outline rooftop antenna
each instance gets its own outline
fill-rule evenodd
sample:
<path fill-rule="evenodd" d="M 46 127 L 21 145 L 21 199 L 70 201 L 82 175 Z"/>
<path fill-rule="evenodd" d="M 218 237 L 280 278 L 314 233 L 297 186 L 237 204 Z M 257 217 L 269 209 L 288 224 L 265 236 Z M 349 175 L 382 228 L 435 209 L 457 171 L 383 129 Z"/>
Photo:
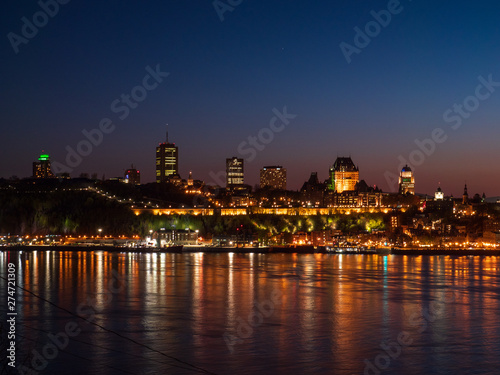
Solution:
<path fill-rule="evenodd" d="M 166 125 L 166 143 L 169 143 L 168 134 L 168 122 Z"/>

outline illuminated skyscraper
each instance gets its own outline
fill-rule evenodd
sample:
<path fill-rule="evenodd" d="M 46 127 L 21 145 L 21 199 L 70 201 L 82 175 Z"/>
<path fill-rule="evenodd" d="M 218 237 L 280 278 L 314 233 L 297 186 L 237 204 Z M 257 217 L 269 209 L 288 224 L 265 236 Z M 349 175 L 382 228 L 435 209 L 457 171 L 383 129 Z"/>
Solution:
<path fill-rule="evenodd" d="M 131 167 L 131 168 L 126 170 L 124 176 L 124 182 L 137 185 L 140 184 L 140 171 L 134 168 L 133 164 Z"/>
<path fill-rule="evenodd" d="M 228 188 L 235 187 L 241 187 L 244 183 L 244 159 L 235 157 L 226 159 L 226 185 Z"/>
<path fill-rule="evenodd" d="M 336 193 L 341 193 L 345 191 L 354 191 L 359 180 L 359 169 L 354 164 L 351 157 L 338 157 L 330 170 L 329 189 L 338 192 Z"/>
<path fill-rule="evenodd" d="M 411 169 L 407 164 L 402 170 L 400 174 L 399 181 L 399 193 L 402 194 L 406 194 L 408 193 L 414 195 L 415 193 L 415 181 L 413 173 Z"/>
<path fill-rule="evenodd" d="M 269 187 L 276 189 L 286 190 L 286 169 L 280 166 L 265 166 L 260 171 L 260 188 Z"/>
<path fill-rule="evenodd" d="M 52 171 L 51 172 L 51 167 L 50 158 L 48 154 L 41 154 L 36 162 L 33 162 L 33 177 L 36 178 L 51 178 L 55 177 Z"/>
<path fill-rule="evenodd" d="M 173 143 L 169 143 L 168 136 L 168 131 L 167 133 L 166 142 L 160 144 L 156 149 L 156 182 L 158 183 L 167 181 L 168 177 L 178 173 L 178 147 Z"/>

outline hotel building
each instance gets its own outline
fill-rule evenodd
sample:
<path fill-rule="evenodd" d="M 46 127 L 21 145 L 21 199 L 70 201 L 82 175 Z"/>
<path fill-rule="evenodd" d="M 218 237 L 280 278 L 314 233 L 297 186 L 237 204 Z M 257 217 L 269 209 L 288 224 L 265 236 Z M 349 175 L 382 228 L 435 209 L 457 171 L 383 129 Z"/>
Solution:
<path fill-rule="evenodd" d="M 131 168 L 126 170 L 124 174 L 124 182 L 136 185 L 139 185 L 140 183 L 140 171 L 136 169 L 132 166 Z"/>
<path fill-rule="evenodd" d="M 262 188 L 269 187 L 275 189 L 286 190 L 286 169 L 281 166 L 265 166 L 260 171 L 260 187 Z"/>
<path fill-rule="evenodd" d="M 55 176 L 51 170 L 51 167 L 50 158 L 48 154 L 41 154 L 38 159 L 38 161 L 33 162 L 33 177 L 36 178 L 54 178 Z"/>
<path fill-rule="evenodd" d="M 244 159 L 235 157 L 226 159 L 226 188 L 241 187 L 244 183 Z"/>
<path fill-rule="evenodd" d="M 359 181 L 359 169 L 354 164 L 351 157 L 338 157 L 330 170 L 329 189 L 334 191 L 338 193 L 342 193 L 345 191 L 352 191 L 356 190 L 356 186 Z"/>

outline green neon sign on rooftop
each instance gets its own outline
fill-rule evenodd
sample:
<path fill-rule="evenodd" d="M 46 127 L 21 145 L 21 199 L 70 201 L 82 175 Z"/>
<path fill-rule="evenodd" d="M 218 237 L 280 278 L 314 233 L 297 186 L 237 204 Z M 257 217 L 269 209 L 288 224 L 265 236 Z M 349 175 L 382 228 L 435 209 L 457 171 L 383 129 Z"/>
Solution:
<path fill-rule="evenodd" d="M 49 155 L 47 154 L 41 154 L 39 158 L 37 159 L 40 161 L 48 161 L 49 159 Z"/>

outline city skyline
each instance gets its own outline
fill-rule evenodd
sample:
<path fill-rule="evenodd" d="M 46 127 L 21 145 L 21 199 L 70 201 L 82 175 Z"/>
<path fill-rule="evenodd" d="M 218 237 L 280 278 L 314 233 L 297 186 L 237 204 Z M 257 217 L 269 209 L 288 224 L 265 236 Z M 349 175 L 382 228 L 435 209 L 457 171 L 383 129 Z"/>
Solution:
<path fill-rule="evenodd" d="M 227 0 L 191 1 L 4 0 L 0 17 L 0 120 L 3 157 L 0 161 L 0 264 L 5 284 L 0 293 L 7 310 L 1 323 L 4 373 L 97 374 L 322 374 L 494 374 L 500 366 L 500 277 L 500 173 L 498 135 L 500 116 L 500 1 L 427 2 L 408 0 L 351 1 Z"/>
<path fill-rule="evenodd" d="M 288 170 L 288 188 L 297 190 L 313 170 L 322 181 L 328 178 L 328 168 L 339 155 L 352 155 L 362 170 L 364 180 L 389 192 L 398 188 L 389 186 L 388 174 L 396 181 L 403 164 L 411 164 L 410 155 L 421 165 L 410 165 L 417 178 L 417 191 L 431 194 L 440 181 L 443 190 L 457 196 L 467 181 L 471 189 L 492 196 L 500 195 L 499 167 L 490 162 L 498 153 L 495 142 L 498 101 L 498 52 L 492 47 L 499 36 L 495 17 L 500 5 L 489 1 L 480 5 L 459 1 L 451 8 L 445 4 L 434 4 L 432 8 L 413 2 L 400 2 L 387 18 L 388 2 L 361 4 L 341 3 L 294 4 L 280 0 L 272 3 L 241 4 L 221 17 L 210 2 L 202 6 L 190 4 L 127 4 L 90 2 L 59 4 L 58 13 L 27 42 L 16 45 L 6 36 L 0 50 L 6 68 L 1 74 L 4 89 L 1 94 L 4 149 L 9 158 L 0 162 L 1 177 L 29 176 L 33 158 L 44 149 L 57 161 L 64 163 L 69 148 L 75 150 L 88 133 L 95 140 L 91 152 L 72 168 L 72 176 L 83 172 L 119 176 L 133 162 L 141 171 L 143 182 L 155 180 L 152 145 L 157 145 L 166 122 L 171 125 L 171 136 L 182 149 L 178 172 L 185 178 L 191 170 L 196 177 L 210 183 L 210 172 L 224 171 L 224 159 L 233 155 L 245 159 L 247 181 L 251 186 L 259 183 L 259 168 L 266 165 L 284 165 Z M 23 19 L 32 20 L 40 5 L 8 2 L 1 18 L 3 35 L 22 35 Z M 382 26 L 374 27 L 365 47 L 358 47 L 366 37 L 366 26 L 378 19 Z M 286 126 L 270 124 L 285 113 L 296 117 L 286 119 Z M 101 128 L 102 138 L 91 131 Z M 259 146 L 251 146 L 251 140 L 257 138 Z"/>
<path fill-rule="evenodd" d="M 225 160 L 225 172 L 214 173 L 210 175 L 210 181 L 197 180 L 209 186 L 231 189 L 238 187 L 248 186 L 259 188 L 275 185 L 274 189 L 297 191 L 303 190 L 308 182 L 303 183 L 302 189 L 287 189 L 287 169 L 282 166 L 262 166 L 259 170 L 259 183 L 252 185 L 244 182 L 245 176 L 243 158 L 232 157 Z M 365 180 L 360 177 L 359 167 L 353 163 L 351 156 L 338 156 L 335 161 L 329 168 L 328 178 L 324 180 L 320 179 L 316 171 L 311 172 L 310 180 L 314 174 L 318 184 L 324 183 L 324 190 L 339 193 L 357 190 L 360 182 L 368 187 L 380 189 L 379 186 L 367 184 Z M 191 169 L 186 179 L 178 173 L 179 153 L 175 143 L 170 143 L 167 131 L 166 142 L 159 143 L 156 149 L 156 164 L 157 177 L 155 181 L 146 181 L 141 183 L 167 183 L 178 184 L 184 182 L 191 186 L 194 179 Z M 411 168 L 406 163 L 397 176 L 397 187 L 395 191 L 385 191 L 385 193 L 396 194 L 404 194 L 433 196 L 438 192 L 444 196 L 456 198 L 458 196 L 451 192 L 443 192 L 440 181 L 436 188 L 429 193 L 415 190 L 415 177 Z M 65 173 L 53 173 L 49 154 L 43 152 L 33 164 L 33 175 L 15 178 L 46 178 L 67 177 L 74 178 L 84 176 L 99 180 L 98 173 L 83 173 L 78 176 Z M 131 167 L 123 169 L 122 175 L 107 177 L 113 180 L 119 180 L 125 183 L 141 184 L 140 172 L 132 163 Z M 466 181 L 463 188 L 466 193 L 468 189 Z M 476 194 L 486 196 L 483 189 L 482 195 L 477 191 Z M 500 196 L 488 196 L 492 198 L 498 199 Z M 158 178 L 161 172 L 165 177 Z M 172 153 L 166 153 L 166 149 Z M 107 175 L 103 174 L 102 179 Z"/>

